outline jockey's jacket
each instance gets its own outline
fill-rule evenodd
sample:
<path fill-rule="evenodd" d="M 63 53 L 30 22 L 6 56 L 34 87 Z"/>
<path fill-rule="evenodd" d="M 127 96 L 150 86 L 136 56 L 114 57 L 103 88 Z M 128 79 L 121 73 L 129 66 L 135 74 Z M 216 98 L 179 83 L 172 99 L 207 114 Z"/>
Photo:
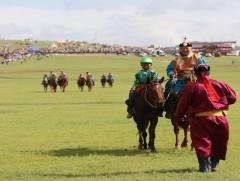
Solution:
<path fill-rule="evenodd" d="M 177 75 L 176 76 L 176 78 L 174 80 L 170 79 L 167 84 L 166 82 L 165 89 L 165 94 L 166 94 L 170 91 L 171 87 L 171 84 L 173 85 L 172 89 L 174 90 L 172 91 L 182 91 L 186 84 L 191 84 L 189 83 L 195 82 L 196 79 L 193 74 L 194 66 L 198 64 L 203 64 L 208 65 L 208 62 L 200 55 L 196 53 L 189 53 L 189 55 L 185 57 L 181 56 L 177 56 L 174 60 L 173 59 L 167 67 L 166 72 L 169 77 L 173 74 Z M 171 82 L 169 81 L 173 81 L 173 83 L 169 83 Z"/>
<path fill-rule="evenodd" d="M 175 59 L 171 61 L 171 62 L 168 66 L 166 70 L 169 77 L 174 73 L 177 77 L 178 79 L 185 78 L 191 78 L 190 76 L 194 74 L 192 74 L 193 72 L 194 66 L 198 64 L 204 64 L 208 65 L 208 62 L 200 55 L 196 53 L 189 53 L 189 55 L 185 57 L 181 56 L 181 55 L 176 57 Z"/>
<path fill-rule="evenodd" d="M 159 81 L 161 79 L 155 71 L 151 69 L 148 70 L 140 70 L 136 75 L 135 74 L 136 78 L 134 82 L 133 87 L 134 88 L 136 89 L 139 85 L 144 84 L 146 84 L 149 78 L 149 80 Z"/>

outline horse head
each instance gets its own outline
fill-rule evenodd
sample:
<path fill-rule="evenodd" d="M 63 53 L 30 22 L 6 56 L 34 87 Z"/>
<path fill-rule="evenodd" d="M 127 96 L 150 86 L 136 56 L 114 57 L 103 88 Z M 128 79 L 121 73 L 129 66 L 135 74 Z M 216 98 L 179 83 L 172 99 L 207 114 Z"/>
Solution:
<path fill-rule="evenodd" d="M 145 92 L 145 98 L 149 105 L 156 108 L 163 108 L 165 103 L 164 90 L 161 84 L 164 80 L 164 77 L 162 77 L 158 82 L 152 81 L 151 80 L 149 84 L 148 82 Z"/>

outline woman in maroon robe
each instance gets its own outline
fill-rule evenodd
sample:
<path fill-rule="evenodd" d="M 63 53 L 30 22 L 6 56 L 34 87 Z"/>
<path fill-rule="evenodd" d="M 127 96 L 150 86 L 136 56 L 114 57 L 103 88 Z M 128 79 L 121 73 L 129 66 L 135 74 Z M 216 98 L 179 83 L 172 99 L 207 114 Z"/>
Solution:
<path fill-rule="evenodd" d="M 199 171 L 203 172 L 207 172 L 216 171 L 220 159 L 225 160 L 226 156 L 228 142 L 229 136 L 229 131 L 228 122 L 226 117 L 228 108 L 230 104 L 234 104 L 236 100 L 236 93 L 230 86 L 225 83 L 210 79 L 209 77 L 210 71 L 210 67 L 206 65 L 200 65 L 194 66 L 194 70 L 198 80 L 194 83 L 186 86 L 183 92 L 174 117 L 175 122 L 174 129 L 178 129 L 177 124 L 177 120 L 181 118 L 186 114 L 191 119 L 190 126 L 190 131 L 193 147 L 195 148 L 198 159 L 199 165 Z"/>

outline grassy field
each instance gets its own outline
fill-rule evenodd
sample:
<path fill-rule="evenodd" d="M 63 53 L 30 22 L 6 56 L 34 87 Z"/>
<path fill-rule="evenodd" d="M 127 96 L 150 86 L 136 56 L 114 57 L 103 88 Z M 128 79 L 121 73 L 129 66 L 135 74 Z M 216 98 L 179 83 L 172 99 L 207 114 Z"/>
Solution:
<path fill-rule="evenodd" d="M 137 151 L 138 139 L 136 126 L 132 119 L 126 119 L 126 107 L 124 103 L 134 79 L 134 74 L 140 69 L 139 57 L 134 56 L 97 55 L 65 56 L 55 55 L 49 58 L 44 58 L 38 61 L 34 58 L 26 60 L 23 64 L 16 62 L 0 66 L 0 180 L 27 180 L 31 181 L 38 180 L 50 181 L 55 180 L 82 180 L 86 181 L 113 180 L 123 181 L 142 180 L 154 181 L 161 180 L 200 180 L 240 180 L 240 172 L 239 156 L 240 152 L 239 135 L 240 131 L 239 122 L 239 101 L 230 107 L 229 115 L 230 135 L 227 160 L 220 162 L 219 172 L 208 174 L 197 173 L 198 167 L 196 156 L 194 152 L 190 152 L 190 147 L 178 151 L 174 147 L 175 139 L 170 121 L 164 118 L 160 118 L 156 131 L 156 148 L 158 152 L 154 154 L 144 151 Z M 229 83 L 239 95 L 240 57 L 228 57 L 214 58 L 210 57 L 208 61 L 211 66 L 211 77 Z M 69 77 L 69 85 L 63 94 L 58 88 L 58 93 L 43 92 L 43 88 L 40 84 L 44 73 L 49 74 L 50 69 L 59 74 L 63 68 Z M 84 93 L 79 91 L 76 83 L 79 73 L 85 74 L 86 70 L 92 72 L 96 80 L 96 84 L 90 94 L 85 87 Z M 166 57 L 153 57 L 153 68 L 161 75 L 165 75 L 165 69 L 172 56 Z M 100 82 L 101 75 L 112 71 L 116 80 L 112 88 L 106 87 L 102 88 Z"/>

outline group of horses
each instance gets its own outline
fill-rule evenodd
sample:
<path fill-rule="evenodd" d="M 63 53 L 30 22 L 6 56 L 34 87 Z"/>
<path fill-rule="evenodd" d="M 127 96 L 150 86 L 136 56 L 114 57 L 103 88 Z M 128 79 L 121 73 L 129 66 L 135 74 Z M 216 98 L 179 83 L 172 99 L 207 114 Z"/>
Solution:
<path fill-rule="evenodd" d="M 42 84 L 44 88 L 44 92 L 47 92 L 48 86 L 50 86 L 51 92 L 57 92 L 57 86 L 59 86 L 61 90 L 61 92 L 65 92 L 65 89 L 68 84 L 68 82 L 67 78 L 63 77 L 59 77 L 56 81 L 56 77 L 52 76 L 50 77 L 46 77 L 46 79 L 43 79 L 41 84 Z"/>
<path fill-rule="evenodd" d="M 172 124 L 175 128 L 176 123 L 173 116 L 175 111 L 177 107 L 176 100 L 170 100 L 170 96 L 164 97 L 164 89 L 161 84 L 164 80 L 164 76 L 159 82 L 153 82 L 149 81 L 145 87 L 138 95 L 135 100 L 133 110 L 133 118 L 137 126 L 139 138 L 138 143 L 138 149 L 148 149 L 152 152 L 156 152 L 155 143 L 155 135 L 156 137 L 155 131 L 158 121 L 159 111 L 164 111 L 164 107 L 166 103 L 173 106 L 171 120 Z M 177 120 L 177 124 L 178 128 L 184 129 L 184 138 L 181 144 L 179 137 L 179 130 L 181 129 L 174 129 L 176 139 L 175 146 L 178 150 L 182 147 L 187 147 L 188 140 L 189 122 L 187 118 L 184 118 L 184 120 Z M 147 142 L 147 136 L 149 133 L 149 138 Z M 148 128 L 148 133 L 146 132 Z"/>
<path fill-rule="evenodd" d="M 155 138 L 156 136 L 155 131 L 158 121 L 159 111 L 164 111 L 166 103 L 170 106 L 172 106 L 172 111 L 171 122 L 174 127 L 174 131 L 176 140 L 175 143 L 175 147 L 178 149 L 182 147 L 187 147 L 188 141 L 189 122 L 187 117 L 177 121 L 177 127 L 183 129 L 184 133 L 184 138 L 182 142 L 179 139 L 179 129 L 175 129 L 176 127 L 176 122 L 173 116 L 176 109 L 178 100 L 174 99 L 170 96 L 164 97 L 164 89 L 161 84 L 165 81 L 163 76 L 160 81 L 156 82 L 149 81 L 146 85 L 144 89 L 140 92 L 136 99 L 134 103 L 133 114 L 133 119 L 137 126 L 139 138 L 139 142 L 138 149 L 148 149 L 152 152 L 156 152 L 155 143 Z M 50 87 L 52 92 L 56 92 L 57 86 L 58 84 L 60 87 L 62 92 L 64 92 L 68 82 L 66 78 L 57 81 L 52 78 L 48 78 L 48 83 L 44 80 L 41 82 L 44 86 L 44 91 L 47 91 L 48 84 Z M 77 85 L 82 92 L 85 85 L 87 85 L 89 93 L 92 89 L 93 85 L 93 81 L 91 77 L 87 78 L 83 77 L 80 77 L 77 82 Z M 102 87 L 105 87 L 106 82 L 108 82 L 110 87 L 112 87 L 113 81 L 108 81 L 101 79 Z M 147 143 L 147 136 L 149 133 L 149 140 Z M 180 95 L 176 98 L 179 99 Z M 148 133 L 146 132 L 148 128 Z"/>
<path fill-rule="evenodd" d="M 46 93 L 49 85 L 52 93 L 57 91 L 57 86 L 60 86 L 61 91 L 64 92 L 65 92 L 65 89 L 68 84 L 68 82 L 67 78 L 62 77 L 57 80 L 56 79 L 55 77 L 48 77 L 47 79 L 43 79 L 41 84 L 43 85 L 44 89 L 44 90 Z M 91 92 L 94 84 L 92 78 L 90 77 L 84 78 L 86 77 L 79 77 L 79 80 L 78 78 L 77 83 L 78 87 L 83 93 L 85 84 L 88 88 L 88 92 Z M 105 87 L 105 84 L 108 83 L 110 88 L 111 87 L 113 86 L 113 80 L 111 79 L 102 78 L 101 81 L 102 88 L 103 87 Z"/>
<path fill-rule="evenodd" d="M 114 80 L 112 79 L 107 79 L 106 77 L 102 77 L 101 80 L 102 87 L 104 88 L 107 82 L 108 83 L 110 88 L 111 86 L 112 88 Z"/>

